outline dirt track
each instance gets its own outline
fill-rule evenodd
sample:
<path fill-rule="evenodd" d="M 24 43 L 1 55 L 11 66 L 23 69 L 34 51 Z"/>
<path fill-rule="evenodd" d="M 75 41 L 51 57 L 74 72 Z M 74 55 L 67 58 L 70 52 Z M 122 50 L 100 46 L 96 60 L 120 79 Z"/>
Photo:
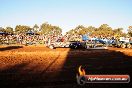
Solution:
<path fill-rule="evenodd" d="M 132 69 L 131 71 L 132 65 L 132 49 L 107 48 L 109 49 L 107 50 L 71 50 L 68 48 L 60 48 L 53 50 L 50 49 L 43 46 L 0 46 L 0 83 L 3 88 L 5 88 L 10 85 L 11 86 L 7 88 L 13 87 L 14 88 L 21 88 L 19 87 L 25 88 L 23 87 L 30 88 L 50 88 L 55 87 L 76 88 L 81 87 L 76 84 L 76 73 L 78 72 L 78 68 L 81 64 L 85 70 L 87 74 L 128 74 L 132 77 Z M 120 87 L 125 88 L 130 86 L 130 84 L 89 84 L 82 87 L 98 88 L 101 87 Z"/>

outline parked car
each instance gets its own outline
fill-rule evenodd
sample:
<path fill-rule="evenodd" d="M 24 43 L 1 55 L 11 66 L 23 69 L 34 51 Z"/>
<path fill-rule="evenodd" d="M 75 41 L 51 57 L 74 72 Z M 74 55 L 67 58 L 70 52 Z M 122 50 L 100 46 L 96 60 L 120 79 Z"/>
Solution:
<path fill-rule="evenodd" d="M 48 47 L 52 49 L 61 48 L 68 48 L 70 44 L 70 42 L 64 42 L 60 40 L 62 39 L 57 39 L 57 41 L 50 42 L 48 45 Z"/>
<path fill-rule="evenodd" d="M 86 47 L 86 42 L 73 41 L 71 41 L 69 47 L 72 49 L 85 49 Z"/>
<path fill-rule="evenodd" d="M 112 46 L 120 48 L 132 48 L 132 41 L 127 42 L 123 41 L 114 41 L 112 44 Z"/>

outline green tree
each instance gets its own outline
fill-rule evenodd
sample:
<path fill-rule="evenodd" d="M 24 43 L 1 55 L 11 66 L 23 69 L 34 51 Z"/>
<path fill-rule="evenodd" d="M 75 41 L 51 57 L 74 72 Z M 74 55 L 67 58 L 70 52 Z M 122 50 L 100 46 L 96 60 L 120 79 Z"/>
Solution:
<path fill-rule="evenodd" d="M 123 28 L 118 28 L 113 30 L 114 34 L 114 35 L 119 37 L 123 36 Z"/>
<path fill-rule="evenodd" d="M 1 27 L 0 28 L 0 32 L 5 32 L 5 29 Z"/>
<path fill-rule="evenodd" d="M 38 30 L 39 28 L 39 27 L 36 23 L 33 27 L 34 32 L 35 31 L 40 31 Z"/>
<path fill-rule="evenodd" d="M 7 33 L 13 34 L 14 32 L 12 27 L 6 27 L 5 32 L 6 30 L 6 34 Z"/>
<path fill-rule="evenodd" d="M 128 33 L 129 36 L 132 37 L 132 26 L 129 26 Z"/>
<path fill-rule="evenodd" d="M 18 33 L 25 33 L 33 29 L 28 26 L 22 25 L 17 25 L 15 29 L 15 32 Z"/>
<path fill-rule="evenodd" d="M 57 26 L 52 26 L 50 23 L 49 25 L 46 21 L 46 23 L 43 23 L 40 28 L 42 32 L 42 33 L 47 35 L 48 34 L 53 34 L 58 35 L 62 33 L 62 29 L 61 28 Z"/>
<path fill-rule="evenodd" d="M 110 28 L 108 24 L 102 24 L 98 29 L 97 28 L 95 32 L 97 32 L 96 35 L 101 36 L 108 37 L 112 35 L 113 33 L 113 31 L 111 27 Z"/>

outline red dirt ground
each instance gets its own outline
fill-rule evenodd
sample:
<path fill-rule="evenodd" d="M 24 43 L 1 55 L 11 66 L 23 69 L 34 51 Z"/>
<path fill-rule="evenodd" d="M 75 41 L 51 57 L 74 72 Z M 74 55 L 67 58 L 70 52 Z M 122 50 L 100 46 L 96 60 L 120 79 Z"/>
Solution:
<path fill-rule="evenodd" d="M 46 47 L 42 46 L 0 46 L 0 88 L 11 88 L 9 87 L 18 88 L 54 88 L 52 87 L 57 88 L 76 88 L 80 87 L 82 88 L 82 86 L 77 85 L 76 80 L 76 75 L 78 71 L 78 68 L 81 64 L 86 71 L 86 74 L 128 74 L 132 77 L 132 69 L 131 71 L 132 65 L 132 49 L 109 48 L 106 50 L 72 50 L 68 48 L 59 48 L 52 50 Z M 116 87 L 125 88 L 130 86 L 130 82 L 129 84 L 91 84 L 83 86 L 84 87 L 97 88 L 107 87 L 113 88 L 111 87 Z"/>

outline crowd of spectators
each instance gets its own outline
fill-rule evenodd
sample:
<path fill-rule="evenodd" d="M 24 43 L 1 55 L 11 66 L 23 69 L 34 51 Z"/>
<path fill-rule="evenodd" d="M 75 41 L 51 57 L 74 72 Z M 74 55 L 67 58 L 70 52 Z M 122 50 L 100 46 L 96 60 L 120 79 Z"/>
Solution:
<path fill-rule="evenodd" d="M 43 35 L 45 34 L 41 35 L 32 33 L 24 33 L 26 34 L 21 33 L 19 34 L 0 34 L 0 44 L 10 44 L 8 45 L 13 44 L 22 44 L 26 45 L 41 44 L 48 44 L 49 40 L 51 42 L 58 42 L 62 41 L 60 42 L 75 41 L 86 41 L 84 40 L 92 41 L 96 39 L 99 39 L 104 41 L 113 40 L 119 40 L 113 37 L 114 36 L 110 37 L 102 37 L 104 36 L 100 37 L 87 35 L 86 34 L 84 39 L 83 37 L 85 36 L 79 35 L 74 35 L 76 34 L 71 35 L 67 34 L 63 36 L 62 34 L 58 35 L 54 35 L 48 34 L 50 35 Z"/>
<path fill-rule="evenodd" d="M 25 33 L 22 33 L 18 34 L 0 34 L 0 44 L 9 44 L 7 45 L 14 44 L 19 44 L 26 45 L 41 44 L 47 44 L 50 39 L 50 42 L 54 42 L 58 40 L 58 39 L 62 41 L 62 42 L 66 41 L 66 36 L 60 35 L 50 35 L 52 34 L 44 35 L 45 34 L 41 35 L 32 33 L 27 33 L 23 34 Z"/>

